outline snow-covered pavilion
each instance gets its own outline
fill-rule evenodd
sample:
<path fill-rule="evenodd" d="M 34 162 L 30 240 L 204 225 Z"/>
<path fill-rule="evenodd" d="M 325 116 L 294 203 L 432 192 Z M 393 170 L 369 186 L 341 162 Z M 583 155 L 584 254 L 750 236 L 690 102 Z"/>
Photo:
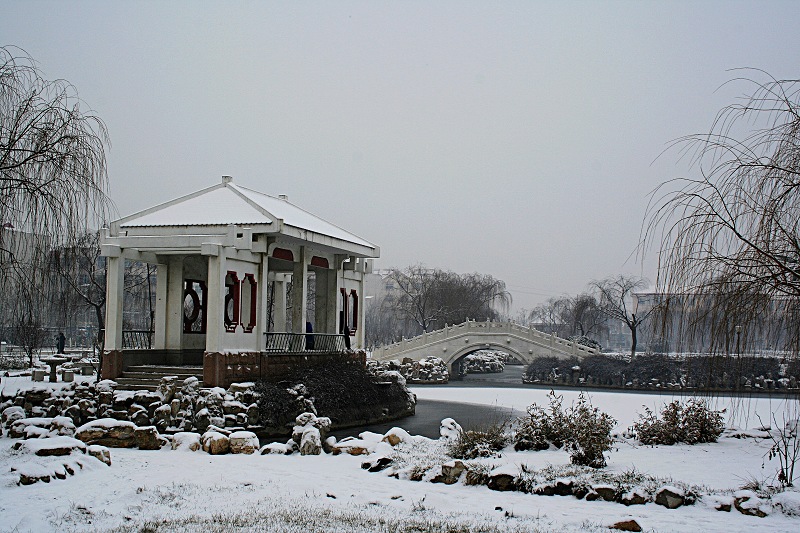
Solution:
<path fill-rule="evenodd" d="M 225 386 L 234 381 L 251 380 L 269 376 L 292 362 L 288 355 L 304 360 L 342 351 L 345 332 L 355 350 L 364 348 L 364 275 L 372 271 L 371 258 L 379 257 L 379 247 L 290 203 L 285 196 L 274 197 L 234 184 L 231 177 L 224 176 L 219 184 L 112 222 L 101 237 L 101 252 L 107 261 L 107 294 L 103 378 L 114 378 L 133 365 L 201 365 L 206 386 Z M 154 331 L 145 350 L 129 333 L 123 330 L 123 303 L 126 259 L 157 265 Z M 313 285 L 313 297 L 309 297 L 309 280 Z"/>

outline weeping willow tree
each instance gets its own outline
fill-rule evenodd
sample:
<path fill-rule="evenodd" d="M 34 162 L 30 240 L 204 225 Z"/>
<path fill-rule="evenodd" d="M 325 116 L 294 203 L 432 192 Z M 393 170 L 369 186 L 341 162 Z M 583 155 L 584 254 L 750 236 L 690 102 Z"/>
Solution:
<path fill-rule="evenodd" d="M 47 80 L 31 57 L 15 47 L 0 47 L 0 282 L 3 286 L 0 300 L 6 327 L 23 331 L 45 327 L 49 319 L 46 314 L 52 276 L 50 254 L 53 249 L 76 246 L 90 229 L 96 229 L 106 217 L 111 205 L 107 195 L 107 173 L 105 147 L 109 142 L 105 124 L 93 112 L 86 110 L 73 85 L 63 80 Z"/>
<path fill-rule="evenodd" d="M 800 159 L 800 80 L 775 79 L 760 71 L 748 71 L 764 81 L 741 77 L 731 81 L 747 86 L 745 95 L 718 113 L 709 132 L 676 139 L 673 148 L 689 159 L 694 176 L 669 180 L 654 191 L 645 224 L 644 244 L 657 244 L 659 269 L 657 288 L 664 297 L 660 327 L 682 341 L 684 348 L 715 354 L 715 364 L 699 371 L 727 375 L 735 388 L 746 382 L 748 369 L 742 366 L 743 356 L 768 353 L 792 359 L 800 352 Z"/>

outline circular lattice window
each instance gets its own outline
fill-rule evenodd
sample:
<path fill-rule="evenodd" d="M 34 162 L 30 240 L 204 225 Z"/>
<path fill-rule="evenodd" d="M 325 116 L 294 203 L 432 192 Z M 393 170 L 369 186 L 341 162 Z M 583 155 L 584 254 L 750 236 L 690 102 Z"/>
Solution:
<path fill-rule="evenodd" d="M 188 288 L 185 292 L 183 305 L 184 315 L 184 322 L 187 324 L 194 324 L 197 320 L 199 316 L 201 308 L 200 299 L 196 291 L 192 288 Z"/>

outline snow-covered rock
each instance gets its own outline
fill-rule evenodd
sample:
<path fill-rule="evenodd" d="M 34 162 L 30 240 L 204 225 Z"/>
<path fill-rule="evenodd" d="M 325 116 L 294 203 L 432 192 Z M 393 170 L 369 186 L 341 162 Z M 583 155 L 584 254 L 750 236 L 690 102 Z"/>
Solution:
<path fill-rule="evenodd" d="M 440 437 L 446 440 L 452 441 L 456 440 L 460 436 L 463 431 L 461 426 L 452 418 L 446 418 L 441 421 L 440 426 Z"/>
<path fill-rule="evenodd" d="M 20 419 L 25 418 L 26 414 L 23 408 L 19 406 L 11 406 L 4 409 L 0 418 L 4 427 L 8 428 L 12 422 Z"/>
<path fill-rule="evenodd" d="M 203 450 L 210 454 L 215 455 L 227 454 L 230 450 L 230 440 L 228 436 L 216 431 L 208 431 L 202 435 L 201 440 Z"/>
<path fill-rule="evenodd" d="M 85 453 L 86 449 L 86 444 L 79 440 L 65 436 L 57 436 L 46 438 L 25 440 L 15 443 L 13 449 L 35 454 L 34 455 L 45 457 L 50 456 L 65 456 L 77 452 Z"/>
<path fill-rule="evenodd" d="M 130 448 L 136 446 L 136 440 L 134 434 L 136 427 L 132 422 L 117 420 L 110 418 L 102 418 L 80 426 L 77 430 L 74 437 L 88 444 L 99 444 L 104 446 L 120 448 Z"/>
<path fill-rule="evenodd" d="M 172 441 L 171 446 L 172 450 L 187 451 L 191 451 L 193 452 L 201 449 L 201 435 L 191 432 L 178 432 L 172 436 Z"/>
<path fill-rule="evenodd" d="M 287 455 L 293 453 L 293 447 L 289 445 L 281 443 L 276 442 L 265 445 L 260 448 L 259 452 L 261 455 L 276 454 Z"/>
<path fill-rule="evenodd" d="M 86 452 L 89 455 L 95 458 L 109 466 L 111 466 L 111 455 L 110 451 L 107 447 L 99 445 L 91 445 L 87 447 Z"/>
<path fill-rule="evenodd" d="M 402 442 L 407 442 L 411 440 L 411 436 L 408 432 L 403 429 L 398 427 L 394 427 L 385 433 L 381 440 L 391 445 L 391 446 L 395 446 Z"/>
<path fill-rule="evenodd" d="M 300 445 L 300 451 L 301 455 L 320 455 L 322 452 L 322 442 L 320 436 L 320 431 L 316 427 L 310 426 L 306 426 L 302 434 Z"/>
<path fill-rule="evenodd" d="M 231 433 L 229 437 L 231 454 L 254 454 L 259 448 L 259 443 L 258 438 L 255 433 L 247 431 L 239 431 Z"/>

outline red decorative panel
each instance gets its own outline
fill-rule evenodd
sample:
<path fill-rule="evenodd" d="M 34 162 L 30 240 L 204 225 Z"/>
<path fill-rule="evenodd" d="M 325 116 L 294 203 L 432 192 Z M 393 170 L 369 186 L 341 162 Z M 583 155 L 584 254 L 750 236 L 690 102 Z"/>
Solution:
<path fill-rule="evenodd" d="M 316 267 L 325 268 L 325 269 L 329 268 L 329 264 L 328 259 L 317 256 L 313 256 L 311 260 L 311 265 Z"/>
<path fill-rule="evenodd" d="M 274 248 L 272 255 L 273 258 L 280 259 L 288 261 L 294 261 L 293 252 L 289 250 L 281 248 Z"/>

